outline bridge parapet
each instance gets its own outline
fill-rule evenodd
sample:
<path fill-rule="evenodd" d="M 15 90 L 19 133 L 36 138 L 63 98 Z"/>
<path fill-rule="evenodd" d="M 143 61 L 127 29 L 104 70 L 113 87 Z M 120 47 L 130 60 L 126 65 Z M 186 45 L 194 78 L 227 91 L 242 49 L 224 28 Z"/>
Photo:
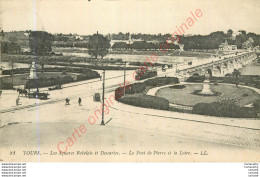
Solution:
<path fill-rule="evenodd" d="M 247 64 L 256 58 L 257 58 L 257 55 L 253 52 L 247 52 L 249 53 L 245 53 L 229 56 L 227 56 L 220 60 L 216 60 L 211 62 L 201 64 L 187 68 L 181 70 L 183 75 L 188 75 L 186 74 L 192 75 L 196 73 L 200 75 L 202 75 L 206 72 L 205 71 L 211 72 L 213 76 L 224 76 L 229 73 L 231 73 L 235 70 L 233 69 L 238 69 Z"/>

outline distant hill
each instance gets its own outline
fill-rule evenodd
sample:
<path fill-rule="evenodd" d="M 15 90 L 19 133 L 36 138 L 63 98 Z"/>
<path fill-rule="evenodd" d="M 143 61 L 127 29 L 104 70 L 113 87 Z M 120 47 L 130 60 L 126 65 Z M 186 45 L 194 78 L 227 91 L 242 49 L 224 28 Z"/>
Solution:
<path fill-rule="evenodd" d="M 4 42 L 8 42 L 17 43 L 19 46 L 24 47 L 29 47 L 29 31 L 15 31 L 11 32 L 4 32 L 3 40 Z"/>

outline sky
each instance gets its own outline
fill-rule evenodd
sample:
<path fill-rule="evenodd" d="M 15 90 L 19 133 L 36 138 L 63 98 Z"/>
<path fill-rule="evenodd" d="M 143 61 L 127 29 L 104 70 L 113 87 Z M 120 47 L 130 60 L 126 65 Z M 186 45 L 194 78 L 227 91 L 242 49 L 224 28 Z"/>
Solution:
<path fill-rule="evenodd" d="M 187 18 L 192 17 L 191 12 L 195 13 L 196 9 L 202 10 L 202 15 L 186 32 L 186 34 L 200 34 L 204 35 L 216 31 L 222 31 L 227 32 L 228 28 L 234 31 L 243 30 L 260 34 L 260 18 L 259 14 L 260 10 L 260 0 L 90 0 L 92 1 L 84 0 L 0 0 L 0 25 L 4 31 L 39 30 L 43 30 L 52 33 L 75 33 L 83 35 L 93 34 L 97 31 L 102 34 L 115 33 L 122 32 L 154 34 L 163 33 L 173 33 L 182 23 L 186 23 Z"/>

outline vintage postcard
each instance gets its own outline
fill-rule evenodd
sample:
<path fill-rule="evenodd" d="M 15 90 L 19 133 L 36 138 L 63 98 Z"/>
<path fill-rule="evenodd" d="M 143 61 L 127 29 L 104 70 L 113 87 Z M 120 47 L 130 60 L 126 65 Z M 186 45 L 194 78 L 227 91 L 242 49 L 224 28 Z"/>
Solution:
<path fill-rule="evenodd" d="M 260 33 L 259 22 L 260 0 L 160 0 L 0 0 L 0 7 L 0 68 L 0 162 L 185 162 L 260 162 Z"/>

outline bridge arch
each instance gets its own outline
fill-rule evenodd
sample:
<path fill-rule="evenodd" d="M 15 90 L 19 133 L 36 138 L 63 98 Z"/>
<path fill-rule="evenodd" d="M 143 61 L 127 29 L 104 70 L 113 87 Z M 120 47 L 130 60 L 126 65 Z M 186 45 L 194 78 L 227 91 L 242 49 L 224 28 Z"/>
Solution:
<path fill-rule="evenodd" d="M 209 77 L 212 77 L 212 70 L 211 69 L 207 69 L 207 73 L 211 76 Z"/>
<path fill-rule="evenodd" d="M 216 66 L 217 70 L 219 70 L 219 73 L 221 73 L 221 67 L 220 66 Z"/>
<path fill-rule="evenodd" d="M 225 62 L 222 64 L 226 67 L 228 67 L 228 63 L 226 62 Z"/>

